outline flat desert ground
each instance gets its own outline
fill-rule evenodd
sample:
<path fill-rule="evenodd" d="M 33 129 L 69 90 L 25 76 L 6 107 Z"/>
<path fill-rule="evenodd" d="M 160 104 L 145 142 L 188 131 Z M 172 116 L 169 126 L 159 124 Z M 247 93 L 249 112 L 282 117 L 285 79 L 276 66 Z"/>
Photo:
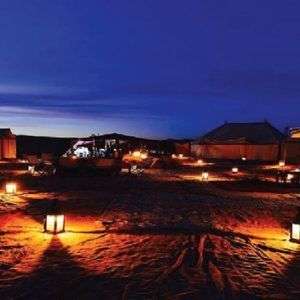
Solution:
<path fill-rule="evenodd" d="M 215 299 L 300 299 L 300 244 L 289 242 L 290 223 L 300 206 L 300 188 L 279 187 L 276 183 L 250 181 L 226 172 L 211 173 L 210 182 L 201 182 L 200 177 L 201 168 L 184 167 L 175 170 L 147 169 L 142 176 L 136 177 L 123 173 L 118 176 L 65 176 L 22 178 L 17 179 L 19 189 L 17 195 L 0 194 L 0 299 Z M 56 199 L 66 219 L 66 232 L 56 235 L 43 232 L 43 219 L 52 204 Z"/>

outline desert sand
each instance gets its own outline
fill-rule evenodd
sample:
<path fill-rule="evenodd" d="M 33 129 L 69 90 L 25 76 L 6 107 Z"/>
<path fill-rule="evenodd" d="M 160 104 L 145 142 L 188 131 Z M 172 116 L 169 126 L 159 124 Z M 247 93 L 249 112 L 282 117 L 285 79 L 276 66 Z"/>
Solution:
<path fill-rule="evenodd" d="M 124 173 L 119 176 L 60 176 L 41 178 L 21 177 L 17 179 L 19 189 L 17 195 L 0 194 L 0 299 L 195 299 L 300 299 L 300 245 L 289 241 L 290 223 L 300 206 L 300 188 L 279 187 L 273 182 L 244 182 L 242 177 L 235 177 L 225 172 L 211 172 L 210 182 L 201 182 L 201 168 L 185 167 L 177 170 L 146 170 L 142 176 L 135 177 Z M 43 232 L 43 219 L 55 199 L 59 201 L 59 207 L 66 217 L 66 232 L 55 235 Z"/>

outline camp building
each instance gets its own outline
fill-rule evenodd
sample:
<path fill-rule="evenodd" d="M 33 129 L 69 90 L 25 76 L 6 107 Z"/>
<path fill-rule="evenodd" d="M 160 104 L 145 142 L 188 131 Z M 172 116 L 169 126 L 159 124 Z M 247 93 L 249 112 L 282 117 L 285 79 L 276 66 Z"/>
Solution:
<path fill-rule="evenodd" d="M 9 128 L 3 128 L 5 129 L 0 129 L 0 160 L 7 159 L 15 159 L 16 157 L 16 137 L 11 131 Z"/>
<path fill-rule="evenodd" d="M 267 161 L 276 161 L 281 158 L 282 146 L 285 136 L 268 122 L 248 123 L 227 123 L 211 131 L 192 143 L 191 148 L 192 154 L 198 157 L 209 159 L 234 160 L 244 158 L 248 160 Z"/>

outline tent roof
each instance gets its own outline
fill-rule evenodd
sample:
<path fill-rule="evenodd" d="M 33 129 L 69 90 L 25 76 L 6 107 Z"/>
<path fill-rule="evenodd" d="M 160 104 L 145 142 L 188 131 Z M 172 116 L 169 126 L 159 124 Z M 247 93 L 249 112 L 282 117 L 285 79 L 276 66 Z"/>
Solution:
<path fill-rule="evenodd" d="M 284 135 L 278 130 L 269 123 L 267 122 L 259 122 L 257 123 L 227 123 L 211 131 L 198 140 L 196 143 L 203 144 L 262 144 L 277 144 L 284 139 Z"/>
<path fill-rule="evenodd" d="M 13 135 L 10 128 L 0 128 L 0 137 L 12 136 Z"/>

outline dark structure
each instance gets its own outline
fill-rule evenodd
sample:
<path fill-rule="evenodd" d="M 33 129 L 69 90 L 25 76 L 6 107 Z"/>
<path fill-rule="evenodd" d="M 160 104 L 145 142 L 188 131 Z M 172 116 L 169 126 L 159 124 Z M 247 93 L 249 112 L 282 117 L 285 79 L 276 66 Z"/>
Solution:
<path fill-rule="evenodd" d="M 287 129 L 287 137 L 284 146 L 284 151 L 283 158 L 286 162 L 291 163 L 300 163 L 300 128 L 291 128 Z"/>
<path fill-rule="evenodd" d="M 276 161 L 281 158 L 282 144 L 284 141 L 284 135 L 269 123 L 267 122 L 259 122 L 257 123 L 226 123 L 208 133 L 198 140 L 192 143 L 191 150 L 195 156 L 209 159 L 234 160 L 244 158 L 248 160 L 267 161 Z"/>

